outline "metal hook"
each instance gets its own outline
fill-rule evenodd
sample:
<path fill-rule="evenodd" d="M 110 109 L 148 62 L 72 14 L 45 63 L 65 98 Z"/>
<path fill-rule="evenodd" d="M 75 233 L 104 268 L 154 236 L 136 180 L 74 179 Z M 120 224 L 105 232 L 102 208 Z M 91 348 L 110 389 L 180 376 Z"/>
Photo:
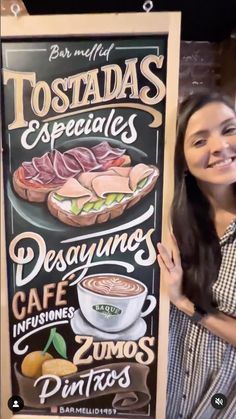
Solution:
<path fill-rule="evenodd" d="M 13 3 L 10 8 L 11 11 L 14 16 L 17 17 L 20 12 L 20 7 L 17 3 Z"/>
<path fill-rule="evenodd" d="M 149 0 L 146 0 L 143 5 L 143 10 L 148 13 L 149 12 L 153 9 L 153 1 Z"/>

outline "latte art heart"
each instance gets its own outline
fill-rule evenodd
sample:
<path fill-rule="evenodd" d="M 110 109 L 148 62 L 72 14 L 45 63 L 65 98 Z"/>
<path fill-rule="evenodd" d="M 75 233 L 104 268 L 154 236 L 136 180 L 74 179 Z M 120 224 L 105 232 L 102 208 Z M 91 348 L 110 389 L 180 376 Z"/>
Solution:
<path fill-rule="evenodd" d="M 99 294 L 112 296 L 123 297 L 132 296 L 137 295 L 142 293 L 145 289 L 143 285 L 137 282 L 127 278 L 121 277 L 114 275 L 108 276 L 99 276 L 86 278 L 83 280 L 81 285 L 86 289 Z"/>

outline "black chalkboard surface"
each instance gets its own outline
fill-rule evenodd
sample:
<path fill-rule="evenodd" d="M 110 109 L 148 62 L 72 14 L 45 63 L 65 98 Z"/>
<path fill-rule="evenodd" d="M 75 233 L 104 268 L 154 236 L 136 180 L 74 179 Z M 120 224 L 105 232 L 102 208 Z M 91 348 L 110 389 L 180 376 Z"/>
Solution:
<path fill-rule="evenodd" d="M 20 39 L 6 38 L 2 42 L 3 154 L 7 267 L 11 377 L 11 393 L 20 395 L 24 401 L 23 413 L 30 414 L 87 417 L 157 417 L 158 371 L 160 316 L 160 289 L 159 272 L 156 262 L 156 244 L 163 235 L 164 178 L 166 153 L 166 133 L 168 33 L 155 34 L 86 36 L 82 35 L 31 39 L 24 35 Z"/>

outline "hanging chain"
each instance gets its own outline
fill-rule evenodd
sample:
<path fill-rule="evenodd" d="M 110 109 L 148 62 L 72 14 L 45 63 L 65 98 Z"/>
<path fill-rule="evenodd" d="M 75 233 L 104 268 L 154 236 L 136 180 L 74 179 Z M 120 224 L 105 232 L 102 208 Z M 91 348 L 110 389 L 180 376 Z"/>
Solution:
<path fill-rule="evenodd" d="M 153 1 L 149 0 L 145 0 L 143 4 L 143 10 L 148 13 L 149 12 L 153 9 Z"/>

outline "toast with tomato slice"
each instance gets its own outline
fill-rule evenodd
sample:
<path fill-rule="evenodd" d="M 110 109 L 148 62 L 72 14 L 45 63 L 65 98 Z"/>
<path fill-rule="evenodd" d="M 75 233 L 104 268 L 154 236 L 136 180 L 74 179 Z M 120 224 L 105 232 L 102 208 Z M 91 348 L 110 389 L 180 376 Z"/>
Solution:
<path fill-rule="evenodd" d="M 62 153 L 57 150 L 53 150 L 39 157 L 34 157 L 31 162 L 23 162 L 21 166 L 13 173 L 13 185 L 16 192 L 20 197 L 31 202 L 45 202 L 49 193 L 55 191 L 63 186 L 69 178 L 77 178 L 80 174 L 85 172 L 102 171 L 109 169 L 111 167 L 129 166 L 131 161 L 129 156 L 125 154 L 126 150 L 113 147 L 111 147 L 106 140 L 90 148 L 84 147 L 77 147 L 66 151 Z"/>

